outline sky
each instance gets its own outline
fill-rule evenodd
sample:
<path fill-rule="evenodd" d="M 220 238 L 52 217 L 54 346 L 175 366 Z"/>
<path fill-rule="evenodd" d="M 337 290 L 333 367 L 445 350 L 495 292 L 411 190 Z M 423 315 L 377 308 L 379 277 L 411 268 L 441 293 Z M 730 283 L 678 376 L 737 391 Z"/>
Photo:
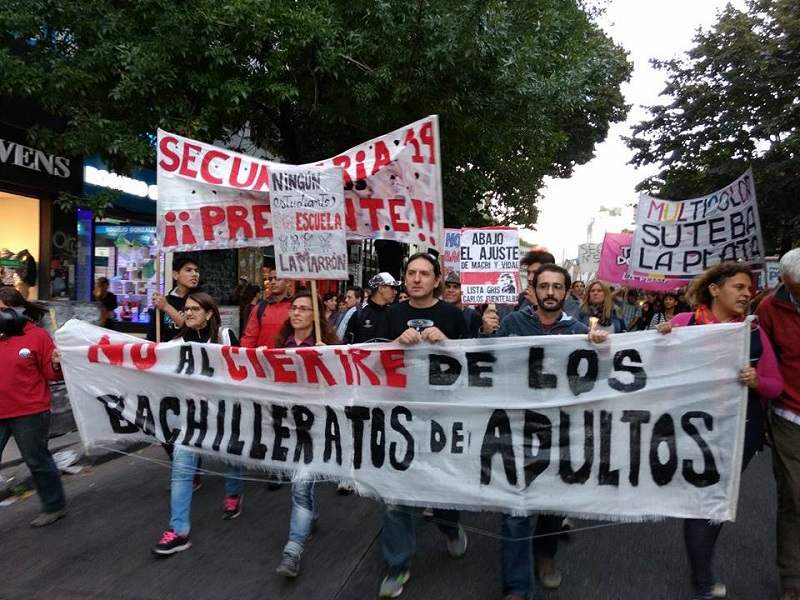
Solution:
<path fill-rule="evenodd" d="M 628 163 L 633 155 L 621 138 L 629 135 L 631 127 L 649 116 L 643 107 L 665 102 L 659 95 L 666 85 L 665 73 L 654 70 L 648 61 L 653 58 L 668 59 L 680 56 L 693 46 L 692 40 L 698 28 L 707 29 L 716 22 L 717 13 L 727 4 L 727 0 L 611 0 L 600 24 L 617 43 L 627 50 L 634 69 L 630 82 L 623 85 L 623 93 L 631 109 L 625 122 L 612 125 L 606 141 L 596 147 L 595 158 L 588 163 L 577 167 L 569 179 L 549 179 L 537 204 L 540 212 L 535 231 L 523 230 L 519 233 L 524 241 L 548 248 L 558 261 L 577 257 L 579 244 L 589 241 L 601 242 L 605 231 L 616 232 L 632 225 L 633 207 L 639 199 L 634 187 L 644 179 L 659 172 L 656 164 L 638 170 Z M 622 216 L 613 218 L 598 211 L 602 208 L 622 208 Z M 744 9 L 744 0 L 731 0 L 734 6 Z"/>

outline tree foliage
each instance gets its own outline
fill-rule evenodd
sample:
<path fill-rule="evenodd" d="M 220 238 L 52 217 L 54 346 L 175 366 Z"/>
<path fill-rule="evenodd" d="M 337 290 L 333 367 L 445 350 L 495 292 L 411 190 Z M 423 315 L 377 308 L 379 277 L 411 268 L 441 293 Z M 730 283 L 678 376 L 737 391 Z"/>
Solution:
<path fill-rule="evenodd" d="M 70 121 L 62 136 L 42 128 L 34 133 L 38 144 L 62 152 L 88 155 L 99 153 L 118 172 L 154 162 L 153 134 L 159 127 L 197 140 L 230 142 L 240 133 L 257 148 L 294 164 L 328 157 L 429 114 L 440 114 L 446 225 L 477 225 L 491 220 L 529 225 L 536 223 L 535 203 L 544 175 L 565 176 L 592 157 L 595 144 L 605 139 L 610 123 L 624 119 L 626 109 L 619 85 L 631 74 L 625 53 L 597 27 L 581 0 L 436 0 L 226 0 L 5 0 L 0 9 L 8 40 L 26 45 L 27 52 L 0 51 L 0 94 L 37 98 L 46 109 Z"/>
<path fill-rule="evenodd" d="M 659 176 L 643 181 L 638 188 L 653 194 L 672 199 L 697 197 L 723 187 L 752 165 L 768 252 L 785 251 L 800 242 L 800 212 L 797 207 L 800 190 L 800 17 L 796 0 L 749 0 L 746 11 L 740 11 L 729 5 L 719 16 L 717 24 L 709 30 L 696 34 L 694 47 L 681 59 L 655 63 L 669 75 L 663 95 L 670 99 L 666 104 L 649 107 L 651 118 L 636 126 L 627 143 L 635 152 L 633 163 L 639 165 L 661 163 Z"/>

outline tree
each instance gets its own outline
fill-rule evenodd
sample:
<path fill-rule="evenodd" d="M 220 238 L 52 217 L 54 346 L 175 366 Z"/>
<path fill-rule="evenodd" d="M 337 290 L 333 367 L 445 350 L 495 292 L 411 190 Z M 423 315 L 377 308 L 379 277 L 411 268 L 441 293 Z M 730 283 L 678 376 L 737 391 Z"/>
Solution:
<path fill-rule="evenodd" d="M 745 12 L 729 6 L 719 15 L 717 24 L 708 31 L 697 33 L 694 47 L 681 59 L 654 63 L 668 74 L 668 84 L 662 95 L 672 99 L 665 104 L 649 107 L 651 118 L 637 125 L 627 143 L 636 153 L 631 163 L 638 165 L 660 163 L 661 171 L 658 176 L 641 182 L 639 189 L 658 196 L 675 199 L 697 197 L 724 187 L 752 165 L 767 250 L 784 252 L 800 242 L 800 212 L 796 208 L 800 190 L 800 109 L 797 92 L 800 87 L 800 17 L 796 0 L 749 0 Z"/>
<path fill-rule="evenodd" d="M 0 94 L 37 98 L 48 111 L 68 119 L 68 128 L 61 136 L 42 128 L 34 133 L 38 145 L 63 152 L 88 155 L 99 152 L 117 172 L 154 163 L 153 133 L 159 127 L 197 140 L 230 142 L 240 132 L 258 148 L 292 163 L 317 161 L 434 112 L 441 118 L 445 220 L 448 226 L 478 225 L 490 220 L 531 226 L 536 220 L 535 202 L 545 175 L 564 176 L 592 157 L 595 144 L 605 139 L 610 123 L 624 119 L 627 110 L 619 87 L 632 70 L 625 54 L 598 27 L 578 0 L 479 0 L 319 0 L 302 4 L 293 0 L 71 0 L 5 0 L 0 11 L 9 42 L 26 43 L 26 52 L 0 51 Z"/>

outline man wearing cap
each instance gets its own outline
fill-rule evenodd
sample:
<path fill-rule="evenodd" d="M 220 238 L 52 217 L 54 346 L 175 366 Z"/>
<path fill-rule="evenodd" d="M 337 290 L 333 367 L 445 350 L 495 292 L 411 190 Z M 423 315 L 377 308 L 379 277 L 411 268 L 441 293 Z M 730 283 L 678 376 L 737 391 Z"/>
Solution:
<path fill-rule="evenodd" d="M 343 340 L 347 343 L 361 343 L 375 340 L 382 321 L 389 306 L 394 303 L 401 282 L 396 280 L 388 272 L 380 272 L 369 280 L 370 295 L 362 307 L 357 307 L 353 317 L 348 322 Z"/>
<path fill-rule="evenodd" d="M 462 311 L 466 329 L 468 333 L 464 337 L 475 338 L 479 337 L 482 324 L 481 315 L 475 310 L 463 304 L 462 299 L 463 293 L 461 287 L 460 274 L 454 271 L 445 276 L 445 287 L 443 295 L 443 299 L 448 303 L 458 308 Z"/>

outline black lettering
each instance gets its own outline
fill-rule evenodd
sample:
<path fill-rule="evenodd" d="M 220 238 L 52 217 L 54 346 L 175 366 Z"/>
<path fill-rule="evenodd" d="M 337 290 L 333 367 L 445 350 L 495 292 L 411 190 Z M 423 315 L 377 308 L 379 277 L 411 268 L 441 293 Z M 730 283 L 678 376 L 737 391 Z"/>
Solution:
<path fill-rule="evenodd" d="M 586 410 L 584 414 L 584 462 L 578 470 L 574 470 L 572 466 L 571 453 L 570 417 L 568 413 L 560 410 L 559 443 L 560 451 L 559 474 L 563 482 L 570 484 L 578 483 L 583 484 L 589 479 L 594 458 L 594 412 Z"/>
<path fill-rule="evenodd" d="M 353 440 L 353 467 L 357 469 L 361 468 L 363 449 L 363 442 L 364 422 L 369 419 L 369 408 L 360 406 L 347 406 L 345 409 L 345 415 L 352 422 Z"/>
<path fill-rule="evenodd" d="M 575 396 L 591 391 L 593 388 L 598 376 L 598 358 L 597 353 L 593 350 L 582 349 L 573 351 L 569 356 L 567 368 L 567 374 L 570 389 Z M 584 375 L 580 375 L 579 368 L 584 360 L 586 363 L 586 371 Z"/>
<path fill-rule="evenodd" d="M 663 414 L 654 424 L 650 447 L 649 459 L 652 476 L 655 483 L 660 486 L 666 485 L 671 482 L 677 469 L 678 461 L 676 448 L 674 423 L 672 417 L 668 414 Z M 666 463 L 661 463 L 659 455 L 659 448 L 661 444 L 665 444 L 669 454 Z"/>
<path fill-rule="evenodd" d="M 372 463 L 374 467 L 379 468 L 383 466 L 385 459 L 385 416 L 384 411 L 378 408 L 372 408 L 372 417 L 370 443 L 370 450 Z"/>
<path fill-rule="evenodd" d="M 219 400 L 218 404 L 216 422 L 217 424 L 215 437 L 212 443 L 212 448 L 214 451 L 218 451 L 225 433 L 225 424 L 226 404 L 226 400 Z M 260 422 L 257 427 L 260 429 Z"/>
<path fill-rule="evenodd" d="M 615 487 L 619 487 L 619 469 L 610 470 L 612 431 L 612 424 L 613 414 L 606 411 L 600 411 L 600 452 L 599 475 L 599 485 L 610 485 Z"/>
<path fill-rule="evenodd" d="M 463 422 L 456 422 L 453 423 L 451 439 L 451 454 L 460 454 L 464 452 L 464 446 Z"/>
<path fill-rule="evenodd" d="M 613 361 L 613 367 L 615 372 L 625 372 L 629 373 L 633 376 L 633 380 L 629 383 L 624 383 L 615 377 L 609 378 L 608 382 L 610 387 L 617 391 L 629 393 L 637 391 L 645 388 L 647 380 L 647 376 L 642 365 L 641 356 L 637 350 L 633 349 L 625 349 L 615 353 Z M 637 364 L 625 364 L 626 359 Z"/>
<path fill-rule="evenodd" d="M 526 488 L 542 473 L 546 470 L 550 463 L 552 443 L 552 424 L 549 418 L 542 414 L 526 409 L 524 418 L 523 439 L 523 465 Z M 534 437 L 538 440 L 534 453 Z"/>
<path fill-rule="evenodd" d="M 202 447 L 202 443 L 207 432 L 208 424 L 208 402 L 205 400 L 199 400 L 199 417 L 196 416 L 196 404 L 194 399 L 186 399 L 187 408 L 186 421 L 186 433 L 183 440 L 183 445 L 190 445 L 191 441 L 195 435 L 195 431 L 197 431 L 197 438 L 193 445 L 196 447 Z"/>
<path fill-rule="evenodd" d="M 240 440 L 241 432 L 241 424 L 242 408 L 240 403 L 236 402 L 232 405 L 231 426 L 231 435 L 228 443 L 227 450 L 228 453 L 238 456 L 242 455 L 244 447 L 244 441 Z"/>
<path fill-rule="evenodd" d="M 313 459 L 313 445 L 310 431 L 313 425 L 315 418 L 313 413 L 308 407 L 297 405 L 293 405 L 291 410 L 295 425 L 296 444 L 293 459 L 293 463 L 298 463 L 302 453 L 304 464 L 310 464 Z"/>
<path fill-rule="evenodd" d="M 390 425 L 393 430 L 401 434 L 406 442 L 406 451 L 401 460 L 397 460 L 396 455 L 398 445 L 395 441 L 390 444 L 390 463 L 395 470 L 404 471 L 409 468 L 414 458 L 414 440 L 411 434 L 399 420 L 402 415 L 409 424 L 412 420 L 412 414 L 407 408 L 400 406 L 395 406 L 392 410 L 390 418 Z"/>
<path fill-rule="evenodd" d="M 492 468 L 492 460 L 495 454 L 500 454 L 508 484 L 517 485 L 517 477 L 510 421 L 505 410 L 494 410 L 488 421 L 481 448 L 481 485 L 487 485 L 491 484 Z"/>
<path fill-rule="evenodd" d="M 138 401 L 135 419 L 136 426 L 148 435 L 155 435 L 155 427 L 154 416 L 147 396 L 141 395 L 137 396 Z"/>
<path fill-rule="evenodd" d="M 109 418 L 109 423 L 114 433 L 127 434 L 138 433 L 139 429 L 135 424 L 129 422 L 121 416 L 124 408 L 124 402 L 122 396 L 108 395 L 103 395 L 96 398 L 103 403 L 107 414 Z"/>
<path fill-rule="evenodd" d="M 288 410 L 285 406 L 275 405 L 271 405 L 271 413 L 273 421 L 274 441 L 272 455 L 272 459 L 283 462 L 287 461 L 288 453 L 288 448 L 282 444 L 282 440 L 287 440 L 290 436 L 290 430 L 282 421 L 288 417 Z"/>
<path fill-rule="evenodd" d="M 254 459 L 258 460 L 262 460 L 266 457 L 268 449 L 266 445 L 262 441 L 263 436 L 262 425 L 262 406 L 257 403 L 253 403 L 253 441 L 250 449 L 249 456 Z"/>
<path fill-rule="evenodd" d="M 543 374 L 544 349 L 540 347 L 534 347 L 529 350 L 528 368 L 528 386 L 532 389 L 555 389 L 557 386 L 557 376 L 553 374 Z"/>
<path fill-rule="evenodd" d="M 638 410 L 625 410 L 620 421 L 630 423 L 630 432 L 629 436 L 630 442 L 630 465 L 629 482 L 634 487 L 638 486 L 641 462 L 641 434 L 642 424 L 649 423 L 651 416 L 650 411 Z"/>
<path fill-rule="evenodd" d="M 331 458 L 334 448 L 336 453 L 335 461 L 337 465 L 342 465 L 342 455 L 341 434 L 337 416 L 334 410 L 330 407 L 326 405 L 325 446 L 323 457 L 324 462 L 329 462 Z"/>
<path fill-rule="evenodd" d="M 201 347 L 200 349 L 202 361 L 201 375 L 209 377 L 212 377 L 214 373 L 214 368 L 210 366 L 210 362 L 209 357 L 207 351 L 205 347 Z"/>
<path fill-rule="evenodd" d="M 492 387 L 493 381 L 491 377 L 482 378 L 481 373 L 491 373 L 493 369 L 492 364 L 497 360 L 492 352 L 467 352 L 466 354 L 468 369 L 469 386 L 474 387 Z"/>
<path fill-rule="evenodd" d="M 183 373 L 187 375 L 192 375 L 194 372 L 194 359 L 191 345 L 182 345 L 180 348 L 180 357 L 179 364 L 176 370 L 177 375 Z"/>
<path fill-rule="evenodd" d="M 180 432 L 180 428 L 170 428 L 168 422 L 167 413 L 172 412 L 175 416 L 180 416 L 180 400 L 176 397 L 165 397 L 161 399 L 159 410 L 159 420 L 164 437 L 165 443 L 170 444 L 176 442 Z"/>
<path fill-rule="evenodd" d="M 694 461 L 690 459 L 683 459 L 682 473 L 685 480 L 696 487 L 706 487 L 716 484 L 720 481 L 720 475 L 712 451 L 698 430 L 692 422 L 693 419 L 701 419 L 707 431 L 713 431 L 713 418 L 710 414 L 699 411 L 691 411 L 681 416 L 681 428 L 691 437 L 701 450 L 704 462 L 704 470 L 698 474 L 693 468 Z"/>
<path fill-rule="evenodd" d="M 454 384 L 460 375 L 462 368 L 461 364 L 456 358 L 445 355 L 433 353 L 429 355 L 429 384 L 433 386 L 449 386 Z"/>
<path fill-rule="evenodd" d="M 432 453 L 437 453 L 445 448 L 447 443 L 446 436 L 444 429 L 437 421 L 431 420 L 430 448 Z"/>

